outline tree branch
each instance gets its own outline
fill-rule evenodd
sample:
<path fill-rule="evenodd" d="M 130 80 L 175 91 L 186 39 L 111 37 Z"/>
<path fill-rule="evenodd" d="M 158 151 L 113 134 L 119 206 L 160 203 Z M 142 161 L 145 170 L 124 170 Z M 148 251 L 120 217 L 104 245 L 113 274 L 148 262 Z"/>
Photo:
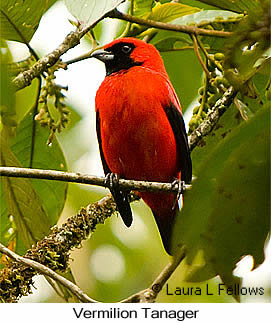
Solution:
<path fill-rule="evenodd" d="M 185 252 L 184 248 L 181 248 L 180 252 L 173 258 L 172 262 L 168 264 L 153 282 L 150 287 L 135 294 L 130 296 L 127 298 L 121 301 L 121 303 L 151 303 L 155 302 L 155 300 L 165 284 L 171 276 L 181 262 L 185 257 Z"/>
<path fill-rule="evenodd" d="M 108 196 L 95 203 L 91 204 L 86 207 L 81 209 L 76 215 L 70 218 L 60 227 L 54 226 L 49 234 L 41 240 L 36 243 L 33 247 L 26 252 L 24 258 L 33 260 L 50 268 L 55 271 L 57 270 L 65 272 L 69 264 L 69 258 L 71 249 L 78 247 L 82 241 L 87 239 L 94 231 L 98 224 L 103 224 L 105 220 L 117 211 L 116 205 L 111 196 Z M 0 300 L 7 302 L 16 302 L 20 297 L 25 296 L 31 293 L 32 279 L 36 272 L 31 268 L 27 268 L 20 263 L 8 261 L 5 267 L 0 273 Z M 130 197 L 130 202 L 137 200 L 137 196 L 132 194 Z"/>
<path fill-rule="evenodd" d="M 104 187 L 108 187 L 104 177 L 100 177 L 92 175 L 77 173 L 71 173 L 59 171 L 38 169 L 23 168 L 13 167 L 0 167 L 0 176 L 15 177 L 29 178 L 42 179 L 53 180 L 85 184 L 95 185 Z M 127 190 L 145 191 L 152 192 L 177 192 L 179 191 L 178 187 L 173 185 L 170 183 L 155 182 L 139 181 L 131 180 L 119 179 L 119 188 Z M 185 184 L 181 182 L 182 187 L 182 191 L 184 191 L 191 188 L 191 185 Z"/>
<path fill-rule="evenodd" d="M 42 73 L 46 71 L 56 63 L 62 55 L 72 48 L 76 46 L 80 43 L 80 39 L 90 30 L 95 27 L 97 23 L 105 17 L 101 17 L 99 20 L 81 30 L 77 30 L 72 32 L 67 35 L 61 45 L 54 50 L 50 53 L 46 55 L 36 62 L 30 69 L 20 73 L 17 77 L 14 78 L 12 82 L 16 90 L 19 90 L 25 87 L 30 85 L 33 79 L 37 77 Z"/>
<path fill-rule="evenodd" d="M 237 91 L 231 86 L 224 94 L 215 104 L 212 110 L 208 113 L 207 117 L 198 127 L 198 128 L 193 131 L 189 137 L 189 146 L 191 151 L 197 146 L 199 142 L 202 138 L 203 137 L 209 134 L 217 123 L 220 118 L 231 104 L 233 100 L 237 93 Z"/>
<path fill-rule="evenodd" d="M 190 34 L 202 35 L 216 37 L 224 37 L 222 38 L 228 37 L 232 35 L 232 32 L 227 32 L 223 31 L 206 29 L 195 27 L 196 26 L 181 25 L 166 23 L 148 19 L 144 19 L 134 16 L 128 14 L 122 13 L 115 9 L 108 14 L 107 17 L 111 18 L 115 18 L 130 22 L 149 27 L 165 30 L 181 32 L 183 33 Z"/>
<path fill-rule="evenodd" d="M 49 268 L 33 260 L 22 257 L 12 251 L 4 246 L 0 243 L 0 252 L 6 255 L 18 263 L 24 266 L 25 266 L 25 268 L 29 267 L 33 269 L 34 270 L 33 274 L 39 273 L 43 275 L 48 276 L 54 280 L 57 281 L 64 286 L 82 302 L 95 303 L 96 303 L 96 301 L 92 299 L 79 288 L 79 287 L 62 276 L 58 274 Z"/>

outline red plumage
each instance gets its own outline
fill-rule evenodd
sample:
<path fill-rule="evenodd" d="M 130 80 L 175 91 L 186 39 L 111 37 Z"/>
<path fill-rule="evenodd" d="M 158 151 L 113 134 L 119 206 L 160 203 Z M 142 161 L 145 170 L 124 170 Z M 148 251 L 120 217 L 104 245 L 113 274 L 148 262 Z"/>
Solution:
<path fill-rule="evenodd" d="M 130 38 L 124 38 L 112 42 L 104 47 L 104 51 L 92 55 L 106 63 L 107 75 L 98 90 L 96 96 L 97 130 L 103 164 L 106 173 L 112 172 L 117 174 L 122 178 L 129 179 L 168 182 L 180 177 L 188 183 L 191 179 L 191 163 L 186 134 L 182 117 L 180 105 L 176 94 L 169 80 L 161 57 L 156 49 L 151 45 L 139 40 Z M 176 196 L 173 194 L 143 192 L 139 194 L 151 209 L 154 215 L 166 249 L 170 254 L 170 242 L 172 227 L 177 210 Z M 129 207 L 125 198 L 126 192 L 112 192 L 125 223 L 129 226 L 132 219 L 126 214 Z M 126 203 L 126 209 L 121 208 Z"/>

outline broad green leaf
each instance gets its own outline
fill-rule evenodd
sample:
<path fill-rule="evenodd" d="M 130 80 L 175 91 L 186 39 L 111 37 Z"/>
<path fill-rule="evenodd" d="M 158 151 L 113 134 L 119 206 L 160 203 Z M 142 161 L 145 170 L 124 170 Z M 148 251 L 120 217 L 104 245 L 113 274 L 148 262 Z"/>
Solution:
<path fill-rule="evenodd" d="M 123 0 L 101 0 L 97 1 L 89 0 L 65 0 L 66 7 L 69 11 L 81 24 L 86 25 L 90 25 L 97 21 L 109 12 L 116 8 L 119 4 L 123 2 Z"/>
<path fill-rule="evenodd" d="M 212 131 L 208 136 L 202 138 L 201 142 L 194 149 L 191 154 L 193 165 L 193 174 L 196 176 L 200 175 L 200 171 L 203 163 L 208 159 L 210 154 L 212 154 L 214 149 L 216 148 L 219 143 L 227 139 L 227 137 L 232 131 L 232 130 L 238 126 L 244 121 L 238 109 L 233 105 L 228 108 L 228 109 L 219 120 L 218 122 Z"/>
<path fill-rule="evenodd" d="M 145 13 L 144 17 L 145 19 L 149 19 L 161 22 L 170 22 L 175 19 L 181 17 L 200 11 L 200 9 L 195 7 L 190 6 L 177 3 L 171 3 L 161 4 L 157 3 L 155 7 L 153 7 L 151 11 Z M 135 24 L 133 24 L 131 30 L 129 34 L 131 36 L 135 36 L 139 34 L 141 34 L 148 29 L 148 27 Z"/>
<path fill-rule="evenodd" d="M 34 150 L 33 157 L 32 168 L 51 169 L 65 171 L 67 170 L 66 162 L 61 148 L 56 137 L 54 139 L 52 145 L 48 147 L 46 144 L 49 134 L 48 128 L 40 126 L 39 122 L 35 121 L 36 125 Z M 32 184 L 40 199 L 43 206 L 49 217 L 51 227 L 57 222 L 63 208 L 66 199 L 67 183 L 63 182 L 39 180 L 32 180 Z M 28 113 L 17 128 L 15 136 L 11 143 L 11 148 L 23 167 L 30 167 L 30 161 L 32 140 L 33 118 L 33 113 Z"/>
<path fill-rule="evenodd" d="M 7 127 L 17 124 L 14 119 L 16 114 L 15 111 L 15 93 L 12 88 L 11 83 L 10 76 L 8 72 L 7 64 L 10 60 L 10 53 L 4 41 L 1 41 L 0 62 L 0 105 L 1 123 L 1 128 L 3 127 L 3 123 Z M 9 210 L 8 210 L 4 192 L 2 180 L 0 182 L 0 242 L 7 246 L 12 238 L 10 230 L 12 226 L 9 216 Z"/>
<path fill-rule="evenodd" d="M 180 17 L 171 21 L 172 24 L 188 25 L 195 24 L 199 24 L 203 23 L 207 25 L 211 23 L 218 23 L 222 21 L 227 21 L 230 17 L 230 19 L 240 19 L 240 15 L 236 14 L 232 12 L 219 10 L 205 10 Z M 187 35 L 178 32 L 170 31 L 159 30 L 156 36 L 153 38 L 152 42 L 158 49 L 162 47 L 164 51 L 167 50 L 174 50 L 176 46 L 176 48 L 180 48 L 187 47 L 187 44 L 191 44 L 191 38 Z M 225 39 L 221 38 L 208 37 L 204 36 L 202 40 L 204 44 L 209 45 L 213 52 L 222 49 L 224 50 Z M 167 40 L 170 39 L 170 41 Z"/>
<path fill-rule="evenodd" d="M 262 109 L 255 116 L 235 129 L 226 139 L 222 141 L 203 164 L 198 172 L 198 179 L 193 182 L 193 189 L 185 194 L 184 206 L 175 226 L 173 239 L 174 245 L 183 244 L 187 246 L 189 263 L 192 263 L 199 250 L 202 250 L 205 261 L 205 269 L 204 279 L 210 278 L 211 272 L 214 275 L 219 274 L 223 281 L 230 286 L 235 280 L 232 273 L 237 262 L 245 255 L 253 255 L 255 266 L 262 262 L 264 258 L 263 248 L 270 226 L 270 109 Z"/>
<path fill-rule="evenodd" d="M 12 86 L 11 82 L 11 78 L 8 69 L 8 63 L 10 60 L 10 53 L 8 49 L 4 43 L 3 43 L 1 47 L 0 56 L 0 113 L 3 124 L 5 124 L 8 126 L 12 126 L 16 125 L 16 121 L 14 120 L 16 116 L 15 105 L 15 92 Z"/>
<path fill-rule="evenodd" d="M 23 241 L 25 247 L 28 248 L 38 240 L 48 234 L 50 227 L 50 221 L 43 207 L 39 198 L 34 189 L 30 180 L 22 178 L 13 178 L 3 177 L 2 179 L 3 189 L 9 214 L 13 216 L 18 231 Z M 22 166 L 9 147 L 5 138 L 4 132 L 2 130 L 1 137 L 1 166 L 11 166 L 20 167 Z"/>
<path fill-rule="evenodd" d="M 47 1 L 31 0 L 17 1 L 19 0 L 1 0 L 0 15 L 0 21 L 1 37 L 8 40 L 12 40 L 22 42 L 28 42 L 30 41 L 38 26 L 41 18 L 47 7 Z"/>
<path fill-rule="evenodd" d="M 36 99 L 38 90 L 38 80 L 34 79 L 30 86 L 27 87 L 15 93 L 16 103 L 16 122 L 19 124 L 25 116 L 32 108 L 35 104 Z"/>
<path fill-rule="evenodd" d="M 237 14 L 229 11 L 221 10 L 205 10 L 203 11 L 197 12 L 192 14 L 183 16 L 172 21 L 173 24 L 180 24 L 184 25 L 195 24 L 199 24 L 203 22 L 206 24 L 213 22 L 218 22 L 222 20 L 226 20 L 230 18 L 238 18 L 241 16 Z"/>
<path fill-rule="evenodd" d="M 184 113 L 191 102 L 192 102 L 197 94 L 199 88 L 201 83 L 202 68 L 198 61 L 196 56 L 192 52 L 188 51 L 182 51 L 178 52 L 162 52 L 162 57 L 164 61 L 167 72 L 180 100 L 182 110 Z"/>
<path fill-rule="evenodd" d="M 161 22 L 169 22 L 175 19 L 183 16 L 192 14 L 196 12 L 200 11 L 200 9 L 195 7 L 184 5 L 180 3 L 170 3 L 162 4 L 162 5 L 158 3 L 152 10 L 151 14 L 148 17 L 148 19 L 155 20 Z"/>
<path fill-rule="evenodd" d="M 200 2 L 217 7 L 222 9 L 229 10 L 235 12 L 241 13 L 245 11 L 252 10 L 256 9 L 259 3 L 259 1 L 257 0 L 236 0 L 232 1 L 228 0 L 199 0 Z"/>
<path fill-rule="evenodd" d="M 9 243 L 10 237 L 9 230 L 11 227 L 11 223 L 9 217 L 9 212 L 7 206 L 3 188 L 2 178 L 0 181 L 0 226 L 0 242 L 5 245 L 6 245 Z"/>
<path fill-rule="evenodd" d="M 134 4 L 133 15 L 140 17 L 142 17 L 142 18 L 150 13 L 155 2 L 153 1 L 155 0 L 134 0 Z"/>

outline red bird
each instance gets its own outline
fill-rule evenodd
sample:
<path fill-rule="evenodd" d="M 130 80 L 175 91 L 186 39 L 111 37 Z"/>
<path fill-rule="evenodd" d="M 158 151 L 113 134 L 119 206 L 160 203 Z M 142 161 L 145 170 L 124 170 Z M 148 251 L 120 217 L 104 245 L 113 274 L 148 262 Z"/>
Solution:
<path fill-rule="evenodd" d="M 101 157 L 105 174 L 115 173 L 121 178 L 128 179 L 166 182 L 171 182 L 180 178 L 187 183 L 191 182 L 192 172 L 192 166 L 185 127 L 179 101 L 167 74 L 161 57 L 155 47 L 140 40 L 132 38 L 121 38 L 106 45 L 103 50 L 98 50 L 91 55 L 104 62 L 106 69 L 106 77 L 98 89 L 95 102 L 96 108 L 96 127 Z M 176 194 L 140 192 L 139 194 L 152 211 L 159 229 L 165 249 L 171 255 L 170 245 L 172 229 L 178 208 L 176 201 Z M 128 228 L 132 222 L 132 215 L 128 199 L 128 192 L 119 190 L 117 186 L 112 186 L 111 191 L 117 205 L 120 215 Z"/>

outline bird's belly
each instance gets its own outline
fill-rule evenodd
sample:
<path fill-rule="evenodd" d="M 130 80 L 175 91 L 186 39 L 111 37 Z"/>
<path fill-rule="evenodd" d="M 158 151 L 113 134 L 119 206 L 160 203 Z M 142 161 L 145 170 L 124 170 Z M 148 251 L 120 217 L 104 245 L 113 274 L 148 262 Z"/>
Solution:
<path fill-rule="evenodd" d="M 107 115 L 106 122 L 101 118 L 103 123 L 101 129 L 102 143 L 105 159 L 111 171 L 118 174 L 124 178 L 142 180 L 163 181 L 167 182 L 176 177 L 178 172 L 176 164 L 176 145 L 174 135 L 170 124 L 162 107 L 154 111 L 142 111 L 142 109 L 127 109 L 127 105 L 125 111 L 111 116 L 111 118 Z"/>

